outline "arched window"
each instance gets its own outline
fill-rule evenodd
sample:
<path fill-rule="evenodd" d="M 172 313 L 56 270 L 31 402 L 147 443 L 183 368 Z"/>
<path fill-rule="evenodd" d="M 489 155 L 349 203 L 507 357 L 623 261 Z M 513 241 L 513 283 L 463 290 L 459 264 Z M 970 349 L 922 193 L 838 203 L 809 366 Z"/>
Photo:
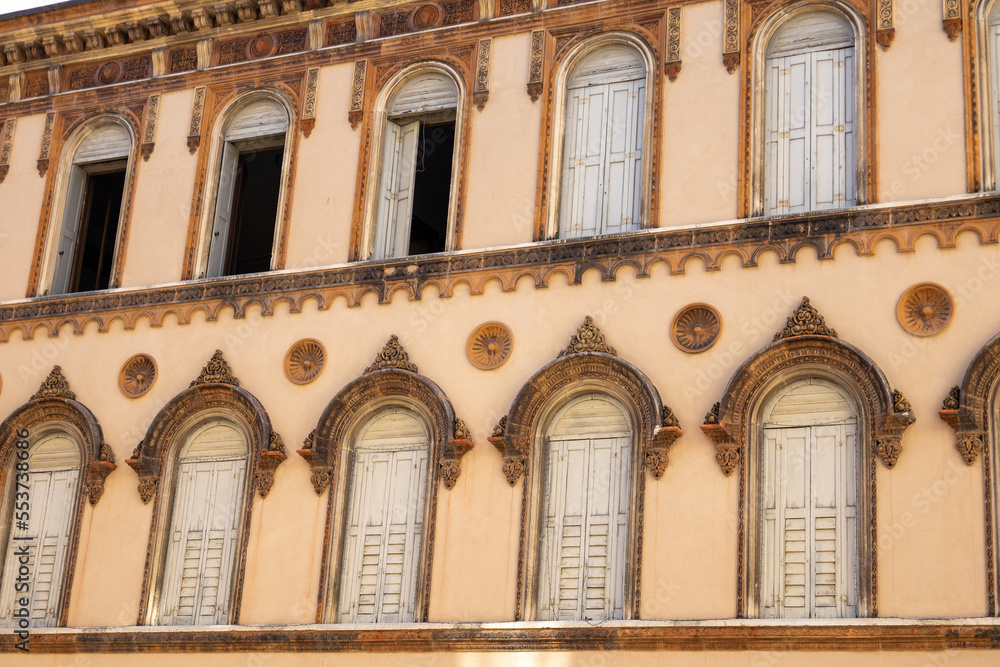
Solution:
<path fill-rule="evenodd" d="M 238 99 L 224 115 L 213 156 L 216 178 L 215 184 L 206 187 L 206 192 L 215 192 L 214 202 L 206 208 L 214 213 L 205 226 L 210 235 L 202 242 L 207 248 L 207 260 L 200 275 L 210 278 L 268 271 L 277 268 L 277 249 L 281 238 L 281 220 L 283 213 L 290 158 L 288 129 L 291 123 L 290 107 L 282 96 L 272 92 L 257 93 Z"/>
<path fill-rule="evenodd" d="M 625 618 L 625 568 L 628 521 L 630 465 L 632 430 L 624 408 L 608 395 L 590 393 L 571 400 L 556 413 L 548 430 L 541 517 L 536 620 L 581 620 L 596 621 Z"/>
<path fill-rule="evenodd" d="M 647 68 L 642 54 L 629 42 L 611 42 L 586 53 L 574 65 L 566 81 L 565 121 L 559 208 L 558 238 L 571 238 L 634 231 L 643 226 L 644 204 L 644 142 L 647 120 Z"/>
<path fill-rule="evenodd" d="M 998 186 L 997 172 L 1000 167 L 1000 3 L 986 1 L 979 3 L 977 16 L 983 17 L 978 21 L 980 40 L 978 46 L 982 54 L 980 61 L 984 76 L 980 77 L 982 92 L 982 132 L 985 140 L 981 149 L 983 166 L 983 190 L 995 190 Z"/>
<path fill-rule="evenodd" d="M 857 36 L 853 25 L 840 13 L 818 9 L 795 14 L 779 25 L 767 42 L 763 76 L 764 89 L 763 146 L 763 213 L 770 215 L 814 211 L 852 206 L 864 199 L 858 191 L 858 150 L 860 134 L 857 125 L 859 100 L 856 50 Z"/>
<path fill-rule="evenodd" d="M 340 575 L 340 592 L 337 617 L 339 622 L 358 623 L 402 623 L 414 621 L 417 602 L 417 585 L 424 535 L 430 436 L 422 417 L 405 407 L 391 407 L 380 411 L 362 426 L 349 459 L 346 520 L 344 528 Z"/>
<path fill-rule="evenodd" d="M 123 218 L 126 213 L 123 201 L 131 168 L 133 139 L 131 128 L 124 122 L 114 117 L 101 117 L 79 130 L 68 145 L 77 144 L 60 168 L 60 179 L 55 191 L 65 194 L 52 219 L 58 222 L 58 234 L 51 239 L 51 280 L 47 293 L 52 295 L 106 289 L 114 285 L 119 260 L 118 251 Z"/>
<path fill-rule="evenodd" d="M 225 419 L 214 418 L 193 428 L 182 441 L 175 463 L 173 496 L 171 500 L 159 597 L 155 622 L 159 625 L 217 625 L 233 621 L 228 616 L 240 531 L 244 515 L 243 506 L 247 491 L 247 438 L 235 424 Z"/>
<path fill-rule="evenodd" d="M 58 624 L 60 616 L 75 517 L 77 512 L 82 462 L 80 443 L 65 429 L 51 428 L 40 430 L 36 441 L 28 447 L 18 446 L 10 458 L 2 503 L 3 530 L 6 534 L 3 568 L 0 578 L 0 627 L 13 627 L 19 622 L 13 613 L 21 609 L 20 598 L 27 598 L 30 627 L 52 627 Z M 22 556 L 26 552 L 28 573 L 24 574 Z M 28 453 L 25 459 L 20 458 L 21 451 Z M 29 439 L 19 440 L 28 446 Z"/>
<path fill-rule="evenodd" d="M 381 154 L 373 153 L 373 161 L 380 165 L 370 182 L 378 182 L 374 231 L 368 256 L 375 259 L 388 259 L 451 249 L 457 211 L 455 203 L 459 165 L 460 128 L 464 95 L 453 75 L 443 69 L 420 68 L 402 77 L 402 81 L 385 106 L 385 121 Z"/>
<path fill-rule="evenodd" d="M 775 391 L 762 412 L 760 466 L 759 615 L 763 618 L 841 618 L 858 616 L 858 413 L 846 391 L 830 381 L 813 378 L 795 381 Z"/>

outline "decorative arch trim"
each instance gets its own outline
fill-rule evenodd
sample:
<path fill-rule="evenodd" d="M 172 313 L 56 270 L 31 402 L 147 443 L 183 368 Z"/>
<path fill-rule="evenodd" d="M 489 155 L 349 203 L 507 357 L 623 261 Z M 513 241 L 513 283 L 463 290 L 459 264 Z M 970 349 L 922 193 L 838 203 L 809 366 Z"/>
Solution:
<path fill-rule="evenodd" d="M 59 367 L 55 366 L 30 400 L 11 413 L 0 425 L 0 490 L 7 488 L 7 476 L 11 469 L 10 460 L 14 454 L 17 440 L 25 438 L 22 434 L 26 431 L 30 434 L 43 425 L 54 423 L 68 425 L 81 440 L 81 488 L 72 525 L 57 622 L 60 627 L 66 625 L 79 542 L 79 527 L 86 499 L 94 506 L 103 495 L 106 477 L 117 468 L 112 450 L 104 441 L 102 429 L 97 419 L 90 410 L 76 399 Z"/>

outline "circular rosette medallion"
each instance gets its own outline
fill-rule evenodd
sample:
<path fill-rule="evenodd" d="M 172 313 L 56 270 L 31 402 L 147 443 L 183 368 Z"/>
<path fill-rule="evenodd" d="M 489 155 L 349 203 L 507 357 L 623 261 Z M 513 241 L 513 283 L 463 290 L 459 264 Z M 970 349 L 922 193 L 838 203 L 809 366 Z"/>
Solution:
<path fill-rule="evenodd" d="M 717 342 L 721 329 L 721 318 L 718 312 L 710 305 L 697 303 L 687 306 L 680 310 L 675 317 L 671 326 L 671 337 L 673 342 L 679 349 L 692 354 L 703 352 L 711 348 Z"/>
<path fill-rule="evenodd" d="M 136 398 L 147 392 L 156 380 L 157 374 L 157 369 L 154 359 L 146 354 L 137 354 L 128 359 L 122 367 L 119 374 L 119 388 L 122 394 L 129 398 Z"/>
<path fill-rule="evenodd" d="M 929 336 L 937 333 L 946 327 L 954 314 L 954 303 L 949 293 L 942 286 L 932 283 L 922 283 L 911 287 L 903 293 L 897 304 L 897 318 L 901 326 L 909 333 L 920 336 Z"/>
<path fill-rule="evenodd" d="M 487 322 L 476 328 L 469 337 L 467 344 L 467 355 L 471 364 L 477 368 L 485 370 L 495 369 L 505 363 L 511 354 L 513 343 L 512 333 L 509 327 L 499 322 Z"/>
<path fill-rule="evenodd" d="M 286 376 L 293 384 L 306 384 L 314 380 L 321 372 L 325 363 L 325 349 L 321 343 L 314 339 L 303 339 L 292 345 L 285 356 L 284 367 Z"/>

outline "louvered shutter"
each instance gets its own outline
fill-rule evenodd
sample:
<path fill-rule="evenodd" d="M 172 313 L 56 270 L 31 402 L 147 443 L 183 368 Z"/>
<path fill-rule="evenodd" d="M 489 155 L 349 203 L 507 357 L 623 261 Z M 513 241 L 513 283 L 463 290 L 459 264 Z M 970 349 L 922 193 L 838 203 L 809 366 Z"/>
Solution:
<path fill-rule="evenodd" d="M 194 442 L 205 449 L 190 451 L 180 458 L 164 568 L 159 625 L 216 625 L 226 623 L 242 508 L 246 471 L 245 445 L 230 425 L 215 425 L 199 433 L 202 442 Z M 243 448 L 239 459 L 230 451 Z"/>
<path fill-rule="evenodd" d="M 602 233 L 626 232 L 638 229 L 641 213 L 641 178 L 643 123 L 643 111 L 645 107 L 645 78 L 611 85 L 609 92 L 607 156 L 607 168 L 604 185 L 606 206 Z"/>
<path fill-rule="evenodd" d="M 0 589 L 0 627 L 10 627 L 14 625 L 13 612 L 17 599 L 28 596 L 31 628 L 52 627 L 56 625 L 75 511 L 78 499 L 79 463 L 80 451 L 75 443 L 60 434 L 39 442 L 32 451 L 28 484 L 30 508 L 27 530 L 19 530 L 14 520 L 10 521 L 10 532 Z M 19 564 L 15 551 L 22 545 L 27 545 L 29 550 L 29 591 L 16 592 L 15 587 Z M 16 486 L 11 483 L 9 493 L 13 496 Z"/>
<path fill-rule="evenodd" d="M 288 114 L 282 105 L 274 100 L 265 99 L 252 102 L 239 111 L 230 121 L 226 129 L 225 139 L 230 142 L 248 139 L 278 135 L 286 132 L 288 125 Z"/>
<path fill-rule="evenodd" d="M 209 259 L 208 268 L 206 277 L 218 277 L 223 275 L 234 205 L 235 185 L 239 159 L 239 151 L 231 142 L 224 142 L 216 204 L 216 215 L 214 220 L 210 242 Z"/>
<path fill-rule="evenodd" d="M 420 75 L 407 82 L 394 97 L 392 101 L 388 106 L 387 113 L 393 117 L 408 115 L 422 114 L 456 108 L 458 101 L 458 90 L 450 77 L 440 72 L 429 72 Z"/>
<path fill-rule="evenodd" d="M 394 411 L 369 428 L 369 432 L 355 452 L 345 535 L 341 587 L 340 621 L 362 623 L 399 623 L 414 621 L 417 573 L 421 544 L 425 480 L 427 475 L 428 453 L 426 434 L 412 414 L 405 411 Z"/>
<path fill-rule="evenodd" d="M 64 210 L 63 222 L 61 226 L 52 284 L 50 294 L 65 294 L 69 288 L 70 275 L 73 266 L 81 221 L 83 214 L 83 201 L 87 178 L 86 172 L 80 167 L 73 165 L 71 169 Z"/>
<path fill-rule="evenodd" d="M 853 415 L 840 396 L 821 387 L 802 385 L 791 390 L 775 409 L 763 434 L 762 566 L 760 588 L 761 615 L 766 618 L 836 618 L 857 616 L 857 506 L 855 425 Z M 812 425 L 797 427 L 788 425 L 797 421 Z M 808 414 L 809 406 L 818 406 L 818 413 Z"/>
<path fill-rule="evenodd" d="M 812 100 L 810 112 L 813 160 L 811 177 L 813 210 L 818 210 L 852 205 L 854 201 L 854 175 L 848 173 L 848 169 L 853 170 L 853 104 L 847 105 L 849 92 L 853 98 L 853 48 L 810 53 L 812 64 Z"/>
<path fill-rule="evenodd" d="M 1000 171 L 1000 4 L 994 3 L 990 18 L 988 33 L 988 49 L 990 56 L 990 69 L 992 93 L 992 113 L 994 168 L 994 189 L 1000 189 L 1000 180 L 997 176 Z"/>
<path fill-rule="evenodd" d="M 382 182 L 375 238 L 374 259 L 386 259 L 408 255 L 416 166 L 420 121 L 415 121 L 402 124 L 387 120 L 386 130 Z"/>
<path fill-rule="evenodd" d="M 107 124 L 99 127 L 92 131 L 78 147 L 73 160 L 74 164 L 86 164 L 116 160 L 128 159 L 131 148 L 131 140 L 127 130 L 116 124 Z"/>

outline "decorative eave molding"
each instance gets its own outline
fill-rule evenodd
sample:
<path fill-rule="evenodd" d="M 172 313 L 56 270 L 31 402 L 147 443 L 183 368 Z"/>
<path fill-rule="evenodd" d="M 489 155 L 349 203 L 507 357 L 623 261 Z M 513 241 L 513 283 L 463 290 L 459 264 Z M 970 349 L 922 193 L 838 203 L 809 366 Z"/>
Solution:
<path fill-rule="evenodd" d="M 410 300 L 418 300 L 425 289 L 432 286 L 442 298 L 451 295 L 457 284 L 470 283 L 473 295 L 480 295 L 488 281 L 500 280 L 504 291 L 514 291 L 523 277 L 539 288 L 545 288 L 555 275 L 567 276 L 572 284 L 581 284 L 585 272 L 596 269 L 605 280 L 613 281 L 623 266 L 645 277 L 661 262 L 671 274 L 684 274 L 691 262 L 710 270 L 721 270 L 725 259 L 736 256 L 743 267 L 755 267 L 762 253 L 775 252 L 782 263 L 794 263 L 797 253 L 806 247 L 828 261 L 842 245 L 852 246 L 858 255 L 873 255 L 887 246 L 879 242 L 890 238 L 899 252 L 911 252 L 920 236 L 931 235 L 941 247 L 954 247 L 959 233 L 971 230 L 982 244 L 997 243 L 1000 232 L 1000 196 L 990 195 L 938 202 L 787 217 L 681 230 L 657 229 L 606 238 L 543 243 L 507 249 L 465 252 L 378 262 L 351 263 L 334 268 L 274 273 L 243 278 L 190 282 L 171 286 L 35 298 L 0 306 L 0 343 L 7 342 L 14 330 L 30 341 L 39 330 L 53 337 L 66 325 L 76 334 L 87 334 L 89 325 L 96 324 L 96 331 L 105 333 L 116 319 L 129 331 L 145 318 L 154 327 L 175 320 L 185 326 L 199 310 L 211 322 L 228 309 L 240 319 L 253 307 L 268 317 L 279 302 L 289 302 L 293 315 L 311 298 L 324 311 L 340 296 L 352 307 L 360 307 L 365 296 L 374 292 L 380 303 L 390 303 L 397 291 L 403 291 Z"/>

